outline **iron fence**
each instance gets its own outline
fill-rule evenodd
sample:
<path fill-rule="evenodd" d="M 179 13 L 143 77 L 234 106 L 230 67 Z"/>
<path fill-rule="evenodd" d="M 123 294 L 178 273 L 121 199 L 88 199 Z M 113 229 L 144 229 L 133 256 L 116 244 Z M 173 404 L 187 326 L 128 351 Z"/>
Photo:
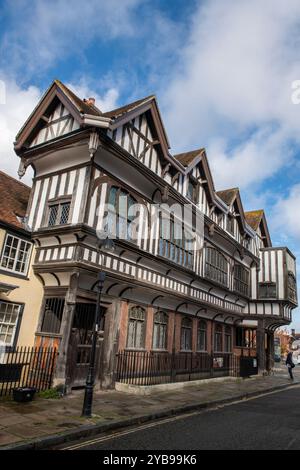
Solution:
<path fill-rule="evenodd" d="M 3 353 L 0 357 L 0 396 L 9 395 L 15 387 L 35 387 L 39 391 L 45 390 L 51 387 L 58 353 L 56 348 L 17 347 L 12 350 Z"/>
<path fill-rule="evenodd" d="M 204 379 L 216 377 L 235 376 L 239 376 L 239 358 L 231 353 L 216 353 L 212 354 L 204 353 L 182 352 L 178 353 L 158 352 L 132 351 L 126 351 L 118 352 L 115 376 L 116 381 L 130 384 L 141 385 L 152 385 L 183 381 L 187 381 Z"/>

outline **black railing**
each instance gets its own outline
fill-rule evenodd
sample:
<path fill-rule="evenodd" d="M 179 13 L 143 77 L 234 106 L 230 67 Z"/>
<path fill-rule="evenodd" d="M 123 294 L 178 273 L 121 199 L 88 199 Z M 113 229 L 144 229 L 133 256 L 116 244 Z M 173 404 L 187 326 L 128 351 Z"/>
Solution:
<path fill-rule="evenodd" d="M 212 354 L 204 353 L 182 352 L 178 353 L 158 352 L 132 351 L 122 351 L 117 354 L 117 361 L 115 377 L 115 381 L 129 384 L 142 385 L 151 385 L 175 382 L 197 380 L 216 377 L 239 376 L 239 358 L 233 354 L 223 353 L 216 353 Z"/>
<path fill-rule="evenodd" d="M 4 352 L 0 357 L 0 396 L 9 395 L 15 387 L 35 387 L 39 391 L 45 390 L 50 388 L 52 384 L 53 375 L 55 368 L 58 353 L 56 348 L 52 348 L 17 347 L 8 352 Z"/>

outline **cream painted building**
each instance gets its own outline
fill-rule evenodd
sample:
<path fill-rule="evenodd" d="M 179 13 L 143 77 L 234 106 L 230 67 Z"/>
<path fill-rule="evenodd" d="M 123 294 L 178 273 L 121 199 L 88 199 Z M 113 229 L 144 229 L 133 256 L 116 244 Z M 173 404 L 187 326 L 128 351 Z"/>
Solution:
<path fill-rule="evenodd" d="M 30 193 L 30 188 L 1 171 L 0 174 L 0 294 L 0 344 L 4 343 L 7 348 L 11 348 L 15 346 L 33 346 L 43 293 L 43 287 L 41 281 L 33 274 L 32 263 L 34 256 L 34 248 L 29 232 L 25 229 L 24 218 Z"/>

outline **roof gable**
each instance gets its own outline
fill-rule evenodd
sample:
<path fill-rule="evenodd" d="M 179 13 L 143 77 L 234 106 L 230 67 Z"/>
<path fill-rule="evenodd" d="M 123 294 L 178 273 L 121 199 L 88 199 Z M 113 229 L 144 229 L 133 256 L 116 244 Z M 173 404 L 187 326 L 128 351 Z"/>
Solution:
<path fill-rule="evenodd" d="M 267 247 L 271 247 L 272 243 L 268 227 L 266 218 L 265 213 L 263 209 L 259 209 L 261 210 L 249 211 L 245 212 L 245 217 L 246 221 L 251 228 L 256 232 L 260 229 L 260 230 L 264 244 Z"/>
<path fill-rule="evenodd" d="M 67 114 L 72 118 L 72 123 L 76 122 L 76 126 L 70 122 L 67 124 L 71 125 L 63 130 L 78 128 L 82 125 L 82 115 L 85 114 L 96 116 L 101 116 L 101 111 L 94 106 L 88 104 L 88 102 L 80 99 L 75 94 L 59 81 L 55 80 L 48 89 L 43 96 L 16 136 L 15 149 L 17 152 L 23 147 L 28 148 L 33 143 L 40 131 L 49 125 L 49 120 L 55 120 L 57 124 L 58 112 L 62 114 L 59 116 L 64 119 Z M 58 130 L 64 127 L 57 125 L 55 131 L 48 133 L 51 138 L 59 137 L 60 134 L 56 135 Z M 62 104 L 64 109 L 60 108 Z"/>

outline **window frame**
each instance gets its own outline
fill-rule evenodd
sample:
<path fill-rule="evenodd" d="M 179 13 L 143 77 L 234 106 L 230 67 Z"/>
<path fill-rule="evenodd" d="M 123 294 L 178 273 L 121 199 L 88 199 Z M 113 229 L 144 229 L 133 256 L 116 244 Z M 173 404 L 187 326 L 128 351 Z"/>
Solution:
<path fill-rule="evenodd" d="M 225 326 L 224 337 L 224 352 L 229 353 L 233 352 L 232 351 L 233 346 L 232 335 L 232 327 L 228 325 Z M 228 337 L 229 339 L 229 348 L 228 345 Z"/>
<path fill-rule="evenodd" d="M 2 248 L 0 263 L 0 270 L 2 270 L 8 273 L 14 274 L 18 276 L 25 277 L 27 278 L 30 265 L 31 255 L 32 257 L 33 244 L 32 242 L 28 240 L 17 235 L 13 234 L 9 232 L 6 232 L 6 234 L 4 242 Z M 16 250 L 16 256 L 14 260 L 14 267 L 15 269 L 17 262 L 18 264 L 18 259 L 17 254 L 18 254 L 20 250 L 20 246 L 21 242 L 23 242 L 27 244 L 25 245 L 30 245 L 30 247 L 27 254 L 27 259 L 26 259 L 24 272 L 22 271 L 18 271 L 14 269 L 11 269 L 2 265 L 6 246 L 8 237 L 11 237 L 18 240 L 18 246 Z"/>
<path fill-rule="evenodd" d="M 203 320 L 199 320 L 197 326 L 197 351 L 200 352 L 207 352 L 207 321 Z M 206 347 L 202 348 L 200 346 L 200 338 L 201 333 L 204 334 L 204 346 Z"/>
<path fill-rule="evenodd" d="M 25 306 L 25 304 L 20 302 L 13 302 L 0 299 L 0 304 L 17 305 L 19 308 L 17 318 L 14 329 L 13 336 L 11 344 L 4 344 L 5 350 L 7 352 L 11 351 L 16 347 L 19 335 L 22 320 Z"/>
<path fill-rule="evenodd" d="M 193 320 L 188 317 L 183 317 L 181 321 L 180 332 L 180 351 L 183 352 L 191 352 L 193 348 Z M 190 348 L 186 348 L 187 343 L 186 339 L 187 339 L 186 333 L 189 332 L 189 335 L 188 340 Z"/>
<path fill-rule="evenodd" d="M 220 353 L 224 352 L 223 329 L 223 325 L 219 323 L 215 323 L 214 326 L 214 335 L 213 352 Z M 220 337 L 221 344 L 221 348 L 219 349 L 215 346 L 218 346 L 218 343 Z"/>
<path fill-rule="evenodd" d="M 153 314 L 153 322 L 152 343 L 152 349 L 156 351 L 161 350 L 166 351 L 168 347 L 168 335 L 169 317 L 167 313 L 162 310 L 159 310 Z M 156 337 L 155 336 L 155 325 L 159 325 L 157 329 L 158 333 Z M 161 348 L 161 341 L 160 341 L 162 336 L 164 337 L 164 344 Z M 156 319 L 159 315 L 164 317 L 164 321 L 159 320 L 161 319 Z M 154 344 L 155 338 L 156 340 L 156 344 Z M 157 342 L 157 337 L 158 339 L 158 345 Z M 163 332 L 163 335 L 160 333 Z"/>
<path fill-rule="evenodd" d="M 204 263 L 205 265 L 205 277 L 210 280 L 215 282 L 224 287 L 228 288 L 229 278 L 228 272 L 229 270 L 229 263 L 227 259 L 223 253 L 217 249 L 211 246 L 206 246 L 204 251 L 205 251 Z M 221 260 L 225 261 L 224 262 L 224 266 L 221 266 L 221 263 L 217 263 Z M 224 282 L 219 279 L 224 279 Z M 210 273 L 216 273 L 213 275 Z"/>
<path fill-rule="evenodd" d="M 293 272 L 289 271 L 288 270 L 287 279 L 287 295 L 288 299 L 295 303 L 297 303 L 297 285 L 296 278 Z M 294 280 L 293 281 L 293 285 L 291 287 L 290 283 L 290 279 Z M 290 292 L 292 292 L 292 295 L 290 295 Z"/>
<path fill-rule="evenodd" d="M 250 271 L 243 265 L 239 263 L 235 262 L 234 264 L 233 271 L 233 290 L 247 297 L 249 297 L 250 291 Z M 240 272 L 236 272 L 238 269 Z"/>
<path fill-rule="evenodd" d="M 235 218 L 232 214 L 228 213 L 227 215 L 226 226 L 226 231 L 229 233 L 233 236 L 235 235 L 235 225 L 234 220 L 235 222 Z"/>
<path fill-rule="evenodd" d="M 158 255 L 164 258 L 168 258 L 172 262 L 178 264 L 188 269 L 193 270 L 194 262 L 194 258 L 195 254 L 193 249 L 186 249 L 186 241 L 188 244 L 193 243 L 193 239 L 186 238 L 185 233 L 183 222 L 177 220 L 172 213 L 165 220 L 170 225 L 169 230 L 170 239 L 165 238 L 163 233 L 164 227 L 163 228 L 164 219 L 161 213 L 159 215 L 159 230 L 158 251 Z M 181 231 L 181 239 L 176 239 L 176 230 L 178 226 Z"/>
<path fill-rule="evenodd" d="M 147 323 L 146 325 L 147 317 L 147 310 L 143 307 L 138 305 L 136 306 L 131 306 L 128 310 L 128 317 L 127 332 L 126 349 L 129 350 L 145 350 L 146 332 Z M 134 343 L 133 345 L 129 345 L 129 327 L 131 320 L 135 321 Z M 140 346 L 136 346 L 137 340 L 137 331 L 136 326 L 137 322 L 142 323 L 141 331 L 142 337 L 142 341 L 140 341 Z M 143 311 L 144 318 L 142 319 L 131 317 L 132 311 L 139 309 Z"/>
<path fill-rule="evenodd" d="M 107 208 L 109 204 L 110 205 L 114 206 L 115 210 L 114 214 L 116 215 L 116 233 L 112 235 L 114 235 L 116 240 L 117 239 L 125 240 L 126 242 L 137 243 L 137 239 L 134 238 L 129 235 L 129 228 L 131 223 L 135 218 L 137 216 L 129 216 L 129 211 L 131 206 L 138 203 L 137 199 L 126 189 L 116 184 L 110 184 L 107 190 L 107 194 L 106 198 Z M 126 196 L 127 201 L 127 211 L 126 218 L 120 215 L 120 196 Z M 126 238 L 122 237 L 122 238 L 119 237 L 120 231 L 120 220 L 126 221 Z M 104 216 L 104 221 L 108 227 L 110 225 L 109 220 L 109 214 L 111 214 L 111 210 L 107 210 Z M 110 200 L 110 196 L 113 189 L 117 190 L 116 191 L 114 199 L 114 204 L 111 204 Z M 113 234 L 103 227 L 107 231 L 108 236 Z M 133 204 L 128 204 L 129 199 Z"/>
<path fill-rule="evenodd" d="M 45 216 L 45 218 L 43 226 L 47 228 L 58 227 L 60 227 L 70 225 L 71 221 L 72 198 L 71 196 L 70 196 L 63 196 L 56 198 L 48 201 L 48 207 Z M 66 223 L 57 223 L 58 219 L 59 221 L 61 220 L 62 212 L 62 206 L 66 204 L 69 204 L 68 218 Z M 49 225 L 51 210 L 54 206 L 58 206 L 57 215 L 56 213 L 55 222 L 56 223 Z"/>

